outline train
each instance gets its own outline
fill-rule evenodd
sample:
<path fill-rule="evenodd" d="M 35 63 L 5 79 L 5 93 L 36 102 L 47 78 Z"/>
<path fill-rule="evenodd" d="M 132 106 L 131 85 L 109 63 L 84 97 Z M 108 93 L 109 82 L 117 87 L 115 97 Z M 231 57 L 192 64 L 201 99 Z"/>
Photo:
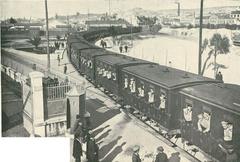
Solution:
<path fill-rule="evenodd" d="M 161 65 L 148 61 L 135 58 L 129 56 L 108 51 L 93 44 L 86 39 L 86 32 L 83 34 L 76 33 L 68 35 L 67 42 L 67 53 L 70 60 L 79 73 L 83 75 L 98 88 L 102 88 L 106 94 L 110 96 L 123 107 L 131 107 L 132 110 L 157 123 L 160 130 L 166 131 L 168 135 L 180 135 L 183 142 L 189 145 L 195 145 L 203 151 L 220 161 L 224 161 L 232 150 L 240 157 L 240 85 L 227 84 L 220 81 L 177 69 L 170 67 Z M 97 31 L 96 35 L 87 33 L 93 37 L 99 38 Z"/>

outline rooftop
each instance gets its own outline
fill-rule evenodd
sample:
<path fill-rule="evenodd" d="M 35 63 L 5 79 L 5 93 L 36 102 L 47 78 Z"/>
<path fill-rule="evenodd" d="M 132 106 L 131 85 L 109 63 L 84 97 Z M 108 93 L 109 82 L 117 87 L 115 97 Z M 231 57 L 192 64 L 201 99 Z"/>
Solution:
<path fill-rule="evenodd" d="M 115 65 L 115 64 L 122 65 L 132 63 L 150 63 L 147 61 L 142 60 L 135 58 L 134 58 L 127 56 L 119 54 L 113 53 L 111 54 L 113 55 L 106 55 L 97 57 L 97 60 L 101 60 L 103 62 L 107 62 L 108 64 Z"/>
<path fill-rule="evenodd" d="M 195 74 L 172 68 L 160 65 L 142 65 L 138 66 L 133 66 L 124 68 L 124 71 L 131 74 L 149 81 L 153 83 L 153 84 L 157 84 L 165 87 L 168 89 L 180 88 L 191 85 L 194 85 L 207 82 L 218 82 L 218 81 Z"/>
<path fill-rule="evenodd" d="M 235 10 L 237 11 L 231 11 L 231 14 L 240 14 L 240 10 Z"/>
<path fill-rule="evenodd" d="M 183 93 L 191 95 L 212 103 L 216 104 L 240 113 L 240 87 L 239 85 L 227 84 L 217 83 L 219 84 L 211 84 L 199 85 L 191 87 L 184 88 L 182 91 Z"/>

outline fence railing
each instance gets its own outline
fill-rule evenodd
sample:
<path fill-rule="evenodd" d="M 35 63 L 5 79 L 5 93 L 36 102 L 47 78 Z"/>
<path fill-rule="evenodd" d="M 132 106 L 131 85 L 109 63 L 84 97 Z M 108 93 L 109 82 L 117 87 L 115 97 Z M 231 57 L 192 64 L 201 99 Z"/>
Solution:
<path fill-rule="evenodd" d="M 66 98 L 66 93 L 68 93 L 73 87 L 74 86 L 68 83 L 60 83 L 60 85 L 54 85 L 46 86 L 45 89 L 45 94 L 47 98 L 48 101 L 57 100 L 61 99 Z M 84 87 L 81 85 L 76 85 L 76 89 L 80 92 L 84 90 Z"/>
<path fill-rule="evenodd" d="M 64 84 L 66 85 L 49 86 L 46 87 L 47 99 L 47 100 L 51 100 L 62 99 L 66 97 L 66 93 L 70 91 L 71 87 L 69 84 Z"/>

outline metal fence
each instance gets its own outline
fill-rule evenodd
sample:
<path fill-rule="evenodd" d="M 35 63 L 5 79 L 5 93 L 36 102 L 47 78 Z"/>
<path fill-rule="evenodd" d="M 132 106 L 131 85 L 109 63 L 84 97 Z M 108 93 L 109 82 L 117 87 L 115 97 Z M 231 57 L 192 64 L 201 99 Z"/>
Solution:
<path fill-rule="evenodd" d="M 48 86 L 45 87 L 45 94 L 47 98 L 48 101 L 58 100 L 66 98 L 66 93 L 68 93 L 73 87 L 74 86 L 68 83 L 60 83 L 60 85 Z M 84 87 L 81 85 L 75 85 L 77 90 L 80 92 L 84 90 Z"/>
<path fill-rule="evenodd" d="M 70 91 L 71 87 L 69 84 L 64 84 L 64 85 L 48 86 L 46 88 L 46 92 L 47 100 L 53 100 L 62 99 L 66 97 L 66 93 Z"/>

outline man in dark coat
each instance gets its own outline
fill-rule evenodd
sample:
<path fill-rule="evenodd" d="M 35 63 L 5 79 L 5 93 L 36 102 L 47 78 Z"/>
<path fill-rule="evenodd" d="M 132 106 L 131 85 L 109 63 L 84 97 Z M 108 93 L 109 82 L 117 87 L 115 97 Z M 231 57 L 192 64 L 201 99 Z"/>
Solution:
<path fill-rule="evenodd" d="M 124 47 L 125 49 L 126 54 L 128 50 L 128 46 L 126 44 Z"/>
<path fill-rule="evenodd" d="M 137 146 L 134 146 L 133 150 L 134 152 L 132 156 L 132 162 L 141 162 L 141 160 L 139 156 L 139 153 L 140 147 L 136 145 Z"/>
<path fill-rule="evenodd" d="M 158 154 L 156 156 L 155 162 L 168 162 L 168 159 L 167 155 L 163 152 L 164 150 L 162 146 L 161 146 L 157 148 Z"/>
<path fill-rule="evenodd" d="M 82 147 L 80 139 L 80 133 L 75 133 L 74 137 L 73 146 L 73 157 L 74 157 L 76 162 L 81 162 L 82 151 Z"/>
<path fill-rule="evenodd" d="M 88 162 L 96 162 L 100 161 L 98 159 L 98 154 L 99 148 L 97 144 L 96 143 L 94 138 L 90 138 L 87 142 L 87 147 L 86 156 L 88 160 Z"/>
<path fill-rule="evenodd" d="M 64 68 L 64 74 L 68 73 L 67 72 L 67 65 L 65 63 Z"/>
<path fill-rule="evenodd" d="M 120 53 L 122 53 L 123 47 L 121 46 L 119 47 Z"/>

